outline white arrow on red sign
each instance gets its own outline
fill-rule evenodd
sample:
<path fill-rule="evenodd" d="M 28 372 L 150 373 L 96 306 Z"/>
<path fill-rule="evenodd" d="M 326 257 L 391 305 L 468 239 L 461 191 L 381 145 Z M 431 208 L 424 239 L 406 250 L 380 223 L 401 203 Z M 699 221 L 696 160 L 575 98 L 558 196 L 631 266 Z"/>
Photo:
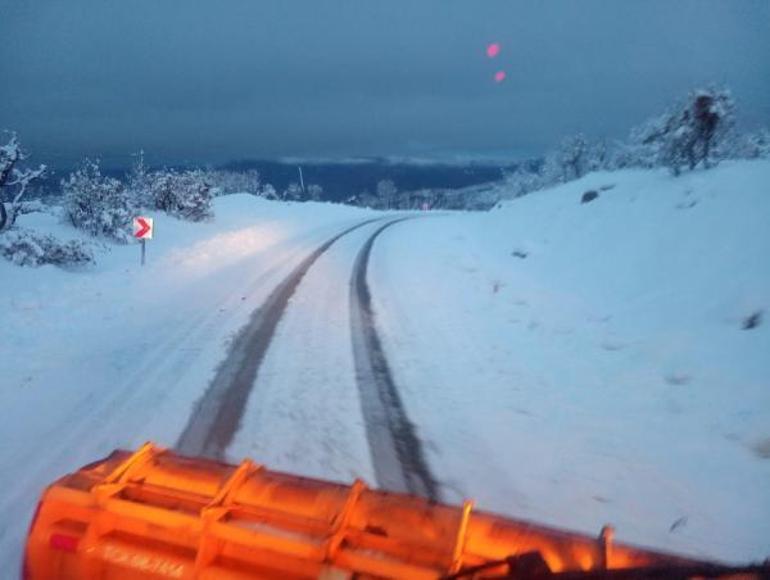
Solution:
<path fill-rule="evenodd" d="M 152 239 L 153 233 L 153 218 L 141 217 L 134 218 L 133 223 L 133 233 L 134 237 L 141 240 L 148 239 Z"/>

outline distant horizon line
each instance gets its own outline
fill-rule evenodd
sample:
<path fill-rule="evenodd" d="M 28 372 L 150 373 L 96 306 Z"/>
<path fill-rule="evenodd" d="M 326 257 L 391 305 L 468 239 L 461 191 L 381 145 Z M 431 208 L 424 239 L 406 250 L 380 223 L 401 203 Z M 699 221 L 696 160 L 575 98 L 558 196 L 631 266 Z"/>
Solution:
<path fill-rule="evenodd" d="M 468 155 L 451 156 L 399 155 L 346 156 L 335 157 L 331 156 L 260 156 L 236 158 L 218 162 L 210 161 L 199 161 L 184 159 L 164 161 L 154 161 L 150 155 L 144 157 L 150 167 L 178 167 L 220 170 L 232 169 L 232 166 L 255 164 L 296 165 L 321 166 L 328 165 L 374 165 L 442 167 L 507 167 L 538 160 L 543 157 L 536 155 L 523 156 L 489 155 Z M 136 153 L 126 155 L 103 155 L 93 156 L 85 155 L 78 160 L 70 159 L 47 163 L 52 170 L 74 168 L 85 159 L 98 160 L 103 168 L 113 170 L 128 169 L 132 166 Z M 28 160 L 32 165 L 47 161 L 50 155 L 35 155 L 32 150 Z"/>

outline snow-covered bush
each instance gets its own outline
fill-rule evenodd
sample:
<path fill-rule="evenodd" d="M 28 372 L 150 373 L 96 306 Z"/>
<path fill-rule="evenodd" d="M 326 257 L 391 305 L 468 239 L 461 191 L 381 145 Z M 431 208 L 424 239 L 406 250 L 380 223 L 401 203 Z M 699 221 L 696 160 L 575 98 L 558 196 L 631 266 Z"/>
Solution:
<path fill-rule="evenodd" d="M 130 194 L 117 179 L 102 175 L 98 161 L 87 160 L 65 180 L 62 180 L 61 185 L 64 196 L 64 205 L 66 214 L 74 226 L 95 236 L 103 236 L 119 242 L 125 243 L 131 240 L 131 225 L 135 210 Z"/>
<path fill-rule="evenodd" d="M 323 194 L 323 186 L 316 184 L 309 184 L 307 188 L 307 199 L 311 201 L 321 201 Z"/>
<path fill-rule="evenodd" d="M 715 147 L 714 156 L 719 159 L 757 159 L 770 157 L 770 132 L 766 129 L 762 129 L 758 131 L 750 133 L 740 133 L 733 131 Z"/>
<path fill-rule="evenodd" d="M 611 165 L 612 155 L 604 141 L 591 142 L 582 135 L 578 134 L 574 136 L 563 139 L 558 148 L 548 153 L 545 157 L 541 167 L 536 174 L 530 171 L 523 170 L 515 172 L 512 176 L 522 189 L 523 193 L 552 186 L 579 178 L 591 171 L 606 169 Z"/>
<path fill-rule="evenodd" d="M 204 172 L 199 170 L 180 171 L 166 170 L 150 174 L 150 193 L 153 207 L 169 214 L 188 221 L 201 221 L 211 218 L 213 214 L 211 202 L 212 198 L 211 186 L 207 180 Z"/>
<path fill-rule="evenodd" d="M 652 168 L 662 165 L 663 149 L 673 113 L 669 113 L 656 116 L 633 128 L 627 142 L 618 144 L 615 153 L 614 165 L 618 168 L 634 167 L 639 168 Z"/>
<path fill-rule="evenodd" d="M 544 179 L 540 174 L 529 170 L 525 168 L 517 168 L 515 171 L 505 174 L 504 179 L 506 183 L 507 197 L 512 198 L 520 197 L 544 187 Z"/>
<path fill-rule="evenodd" d="M 380 207 L 379 205 L 380 201 L 378 197 L 367 190 L 365 190 L 352 197 L 354 205 L 355 204 L 363 207 L 375 209 Z"/>
<path fill-rule="evenodd" d="M 6 232 L 0 236 L 0 255 L 18 265 L 35 267 L 46 264 L 51 264 L 59 266 L 74 266 L 88 264 L 94 262 L 93 249 L 86 243 L 81 240 L 62 241 L 49 234 L 45 234 L 31 230 L 19 228 Z"/>
<path fill-rule="evenodd" d="M 273 185 L 268 183 L 263 187 L 261 192 L 261 196 L 269 200 L 278 200 L 279 198 L 278 194 Z"/>
<path fill-rule="evenodd" d="M 305 197 L 305 193 L 304 192 L 299 184 L 295 182 L 291 182 L 281 195 L 281 199 L 287 201 L 304 201 Z"/>
<path fill-rule="evenodd" d="M 220 170 L 214 170 L 206 171 L 205 175 L 208 182 L 211 186 L 216 195 L 224 195 L 236 193 L 250 193 L 254 195 L 262 195 L 263 189 L 260 175 L 258 171 L 253 169 L 244 171 Z"/>
<path fill-rule="evenodd" d="M 506 184 L 506 198 L 520 197 L 529 193 L 579 178 L 591 171 L 609 169 L 613 161 L 613 153 L 604 141 L 590 142 L 582 134 L 563 139 L 558 148 L 548 153 L 539 168 L 533 168 L 531 164 L 518 167 L 515 171 L 503 174 Z"/>
<path fill-rule="evenodd" d="M 23 201 L 18 204 L 17 215 L 25 215 L 35 213 L 43 213 L 50 212 L 52 208 L 38 199 L 35 199 L 27 201 Z"/>

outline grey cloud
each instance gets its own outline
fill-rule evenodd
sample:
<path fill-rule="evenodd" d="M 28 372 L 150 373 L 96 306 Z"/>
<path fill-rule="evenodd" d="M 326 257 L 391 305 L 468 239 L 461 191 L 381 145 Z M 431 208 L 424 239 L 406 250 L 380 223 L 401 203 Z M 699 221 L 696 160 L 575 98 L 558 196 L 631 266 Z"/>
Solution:
<path fill-rule="evenodd" d="M 70 161 L 86 153 L 120 157 L 141 146 L 168 160 L 219 161 L 232 158 L 308 155 L 319 156 L 439 154 L 500 150 L 537 154 L 565 133 L 581 130 L 593 136 L 620 137 L 635 124 L 696 85 L 714 82 L 732 85 L 747 125 L 770 123 L 770 4 L 764 0 L 372 0 L 0 0 L 0 127 L 18 130 L 29 149 L 45 160 Z M 494 62 L 484 57 L 485 44 L 497 40 L 504 49 Z M 499 86 L 490 80 L 497 67 L 507 71 L 507 80 Z"/>

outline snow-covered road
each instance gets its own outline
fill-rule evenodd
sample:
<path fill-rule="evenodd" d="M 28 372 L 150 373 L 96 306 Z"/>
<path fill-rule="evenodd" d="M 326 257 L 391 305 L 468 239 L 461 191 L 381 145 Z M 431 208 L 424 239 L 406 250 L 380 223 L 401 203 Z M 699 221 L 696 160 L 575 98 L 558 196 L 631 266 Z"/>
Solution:
<path fill-rule="evenodd" d="M 268 299 L 231 350 L 232 364 L 251 373 L 242 381 L 236 380 L 241 371 L 224 368 L 224 376 L 242 395 L 234 406 L 239 409 L 237 435 L 226 451 L 231 460 L 245 456 L 257 457 L 274 468 L 326 478 L 349 480 L 360 477 L 392 491 L 409 491 L 435 497 L 438 490 L 424 458 L 420 443 L 389 376 L 375 326 L 366 274 L 373 243 L 382 233 L 405 218 L 395 218 L 366 222 L 332 239 L 304 261 L 278 290 L 279 299 Z M 218 427 L 207 422 L 205 403 L 191 419 L 192 431 L 197 423 L 200 430 L 217 433 Z M 210 449 L 203 447 L 187 449 L 189 437 L 183 436 L 180 450 L 209 453 Z M 245 345 L 251 336 L 264 336 L 261 344 L 248 349 Z M 221 398 L 210 391 L 207 395 L 215 408 Z M 269 318 L 260 312 L 264 310 L 273 313 Z M 226 416 L 225 427 L 233 427 Z"/>
<path fill-rule="evenodd" d="M 176 446 L 177 450 L 184 454 L 222 459 L 241 423 L 245 405 L 249 398 L 265 354 L 270 345 L 277 326 L 284 314 L 290 300 L 308 272 L 319 258 L 344 236 L 378 220 L 370 219 L 346 228 L 322 244 L 296 266 L 285 279 L 280 282 L 253 314 L 249 323 L 243 327 L 231 345 L 226 359 L 219 364 L 216 374 L 205 394 L 198 403 Z"/>
<path fill-rule="evenodd" d="M 768 203 L 763 184 L 770 182 L 770 163 L 730 165 L 674 180 L 657 171 L 599 174 L 515 201 L 489 213 L 430 216 L 398 222 L 398 217 L 325 204 L 273 204 L 247 196 L 219 198 L 215 224 L 185 224 L 159 215 L 147 269 L 137 268 L 135 247 L 114 248 L 94 271 L 71 273 L 49 267 L 29 271 L 2 262 L 4 326 L 0 328 L 3 420 L 0 424 L 0 562 L 17 562 L 33 504 L 46 483 L 119 447 L 135 447 L 147 439 L 172 447 L 190 425 L 202 431 L 183 444 L 235 461 L 247 456 L 274 469 L 345 481 L 358 477 L 396 489 L 408 488 L 410 474 L 422 472 L 443 500 L 477 499 L 482 508 L 595 534 L 605 522 L 617 526 L 619 540 L 710 558 L 744 561 L 770 555 L 770 389 L 770 333 L 766 322 L 746 330 L 743 321 L 770 308 Z M 252 344 L 241 339 L 250 327 L 265 332 L 229 412 L 219 416 L 220 392 L 211 390 L 224 370 L 243 369 Z M 228 422 L 226 436 L 207 449 L 204 440 Z M 578 202 L 588 188 L 602 193 L 589 206 Z M 40 216 L 40 229 L 63 230 L 55 220 Z M 259 311 L 272 304 L 266 327 Z"/>
<path fill-rule="evenodd" d="M 0 563 L 20 562 L 22 544 L 36 501 L 45 486 L 63 474 L 119 448 L 133 448 L 148 440 L 173 447 L 228 351 L 237 332 L 283 281 L 329 238 L 374 216 L 365 212 L 340 208 L 283 208 L 256 200 L 251 196 L 233 196 L 219 201 L 217 227 L 186 224 L 169 218 L 155 220 L 161 234 L 149 250 L 149 266 L 137 268 L 135 248 L 117 248 L 102 256 L 97 272 L 69 273 L 50 267 L 27 271 L 2 262 L 0 269 L 4 284 L 7 316 L 0 337 L 0 365 L 4 370 L 0 395 L 5 420 L 0 421 L 0 483 L 5 491 L 0 500 Z M 46 216 L 39 216 L 40 227 L 73 233 Z"/>
<path fill-rule="evenodd" d="M 355 376 L 351 339 L 349 301 L 349 279 L 357 253 L 378 225 L 372 224 L 354 231 L 340 239 L 324 253 L 307 273 L 291 300 L 270 344 L 243 416 L 243 423 L 227 453 L 230 458 L 253 457 L 273 468 L 308 475 L 349 481 L 359 476 L 374 483 L 374 471 L 370 457 Z"/>

